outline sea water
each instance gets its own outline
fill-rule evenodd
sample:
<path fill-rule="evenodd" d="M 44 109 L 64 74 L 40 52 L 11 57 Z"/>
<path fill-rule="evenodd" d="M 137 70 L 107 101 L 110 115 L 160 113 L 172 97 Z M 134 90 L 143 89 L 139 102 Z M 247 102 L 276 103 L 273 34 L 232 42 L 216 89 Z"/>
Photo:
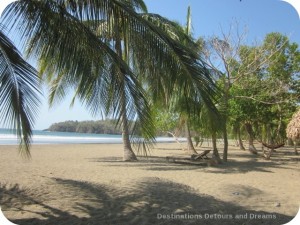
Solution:
<path fill-rule="evenodd" d="M 121 143 L 122 139 L 121 135 L 92 134 L 78 133 L 68 132 L 52 132 L 48 131 L 34 130 L 32 138 L 32 144 L 65 144 L 88 143 Z M 12 145 L 19 144 L 19 140 L 17 138 L 16 134 L 14 134 L 12 130 L 6 129 L 0 129 L 0 145 Z"/>
<path fill-rule="evenodd" d="M 122 143 L 122 135 L 95 134 L 78 133 L 68 132 L 52 132 L 48 131 L 34 130 L 32 138 L 32 144 L 81 144 L 94 143 L 113 144 Z M 12 130 L 0 128 L 0 145 L 15 145 L 19 144 L 19 139 L 18 141 L 16 134 Z M 159 142 L 173 142 L 174 140 L 173 138 L 163 137 L 158 137 L 156 140 Z"/>

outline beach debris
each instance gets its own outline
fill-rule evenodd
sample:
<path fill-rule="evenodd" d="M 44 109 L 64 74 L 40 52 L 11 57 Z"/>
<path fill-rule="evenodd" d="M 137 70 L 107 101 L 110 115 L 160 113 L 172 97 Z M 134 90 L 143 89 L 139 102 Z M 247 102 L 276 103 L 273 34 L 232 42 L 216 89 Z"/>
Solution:
<path fill-rule="evenodd" d="M 185 211 L 181 209 L 176 209 L 174 212 L 174 214 L 181 214 L 185 213 Z"/>
<path fill-rule="evenodd" d="M 280 207 L 281 205 L 278 201 L 275 205 L 275 207 Z"/>
<path fill-rule="evenodd" d="M 234 192 L 231 194 L 236 195 L 240 195 L 240 193 L 238 192 Z"/>
<path fill-rule="evenodd" d="M 160 205 L 155 203 L 154 204 L 153 203 L 151 207 L 154 208 L 160 208 Z"/>

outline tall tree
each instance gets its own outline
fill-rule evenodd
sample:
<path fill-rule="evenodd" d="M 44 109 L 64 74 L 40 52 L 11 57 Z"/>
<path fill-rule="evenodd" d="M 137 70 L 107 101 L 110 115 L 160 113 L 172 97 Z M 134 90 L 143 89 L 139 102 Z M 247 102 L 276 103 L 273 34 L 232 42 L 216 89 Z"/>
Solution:
<path fill-rule="evenodd" d="M 192 140 L 191 132 L 190 128 L 190 124 L 191 122 L 189 114 L 188 115 L 185 111 L 184 113 L 185 107 L 181 107 L 182 109 L 181 116 L 184 126 L 185 131 L 185 135 L 187 139 L 187 149 L 188 153 L 192 154 L 197 153 L 194 147 Z M 187 11 L 186 26 L 184 30 L 185 30 L 185 34 L 190 37 L 192 37 L 192 21 L 191 8 L 189 5 Z"/>
<path fill-rule="evenodd" d="M 119 119 L 119 123 L 123 125 L 124 143 L 124 160 L 129 161 L 136 160 L 129 138 L 129 130 L 134 132 L 138 130 L 143 139 L 139 139 L 142 147 L 154 141 L 154 132 L 152 118 L 144 89 L 146 85 L 154 96 L 171 96 L 175 89 L 182 95 L 194 99 L 201 97 L 207 104 L 212 106 L 211 94 L 214 90 L 214 85 L 203 61 L 199 60 L 195 51 L 190 47 L 182 45 L 178 40 L 178 35 L 187 36 L 178 32 L 173 37 L 155 22 L 163 20 L 172 30 L 175 24 L 157 15 L 145 15 L 137 12 L 145 6 L 141 0 L 91 0 L 87 1 L 37 0 L 21 0 L 12 4 L 5 14 L 5 20 L 6 25 L 20 32 L 20 36 L 26 45 L 28 54 L 36 56 L 41 62 L 41 72 L 46 74 L 52 85 L 50 96 L 50 103 L 56 102 L 64 97 L 69 89 L 75 89 L 75 97 L 79 98 L 93 114 L 110 115 Z M 103 25 L 103 21 L 106 21 L 106 29 L 109 35 L 113 34 L 114 40 L 108 36 L 96 34 L 96 30 Z M 130 130 L 128 122 L 129 119 L 134 120 L 140 124 L 139 130 L 134 124 Z M 188 41 L 192 47 L 192 40 L 185 36 Z M 104 29 L 100 29 L 100 34 L 104 32 Z"/>
<path fill-rule="evenodd" d="M 232 31 L 239 28 L 231 26 L 229 30 L 228 34 L 222 33 L 222 37 L 213 37 L 205 41 L 204 55 L 210 66 L 221 73 L 217 73 L 217 79 L 222 82 L 219 82 L 224 94 L 219 104 L 223 113 L 223 119 L 225 123 L 223 129 L 224 147 L 223 160 L 227 161 L 228 141 L 228 131 L 227 131 L 229 115 L 228 116 L 229 108 L 229 101 L 236 96 L 232 96 L 230 92 L 235 83 L 247 83 L 247 78 L 254 74 L 257 74 L 264 70 L 269 63 L 273 62 L 276 55 L 278 53 L 284 48 L 285 41 L 276 43 L 276 39 L 272 39 L 269 46 L 274 46 L 274 48 L 256 47 L 258 48 L 246 47 L 245 48 L 243 43 L 246 36 L 246 33 L 235 32 L 235 36 Z M 245 94 L 244 96 L 238 96 L 250 100 L 260 100 Z M 237 120 L 235 126 L 242 125 Z M 249 133 L 252 128 L 248 126 Z M 252 126 L 251 123 L 247 125 Z M 256 44 L 254 45 L 258 46 L 260 45 Z M 254 147 L 250 144 L 249 146 Z"/>
<path fill-rule="evenodd" d="M 231 116 L 236 120 L 245 124 L 245 127 L 249 136 L 249 147 L 255 154 L 256 150 L 253 144 L 254 134 L 258 140 L 273 145 L 280 141 L 283 142 L 285 135 L 285 128 L 288 120 L 291 116 L 299 99 L 299 93 L 295 89 L 295 83 L 299 82 L 298 73 L 299 75 L 299 53 L 298 46 L 294 43 L 290 43 L 287 37 L 278 33 L 270 33 L 265 37 L 264 41 L 261 45 L 253 47 L 245 46 L 241 46 L 240 53 L 241 64 L 240 71 L 248 71 L 247 64 L 251 61 L 261 65 L 257 70 L 247 74 L 239 81 L 233 84 L 231 90 L 231 101 L 230 99 Z M 257 52 L 265 53 L 258 58 Z M 268 60 L 260 61 L 268 57 Z"/>
<path fill-rule="evenodd" d="M 202 105 L 207 103 L 199 96 L 196 98 L 190 98 L 185 95 L 180 96 L 180 92 L 172 97 L 170 110 L 175 112 L 179 116 L 178 121 L 178 129 L 183 129 L 185 132 L 185 136 L 187 140 L 187 153 L 192 154 L 197 154 L 192 141 L 191 128 L 193 123 L 195 123 L 195 118 L 199 115 Z M 191 9 L 189 5 L 187 11 L 186 26 L 177 25 L 177 29 L 182 31 L 185 35 L 179 36 L 178 40 L 185 46 L 189 48 L 194 48 L 194 49 L 201 60 L 201 54 L 202 46 L 197 43 L 192 43 L 192 47 L 188 38 L 193 39 L 192 30 L 192 22 Z M 210 105 L 211 113 L 218 114 L 211 105 Z M 180 90 L 182 88 L 180 83 L 178 87 L 176 87 Z M 176 34 L 177 32 L 173 30 L 172 35 Z M 195 113 L 190 113 L 192 109 Z M 187 72 L 186 74 L 187 78 L 189 75 Z"/>

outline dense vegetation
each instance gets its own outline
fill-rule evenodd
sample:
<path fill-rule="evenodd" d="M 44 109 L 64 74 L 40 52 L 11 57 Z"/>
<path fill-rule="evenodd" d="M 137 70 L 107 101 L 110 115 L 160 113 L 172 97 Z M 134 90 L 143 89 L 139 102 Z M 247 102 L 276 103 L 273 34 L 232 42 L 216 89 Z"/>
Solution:
<path fill-rule="evenodd" d="M 52 124 L 47 130 L 49 131 L 66 132 L 89 133 L 102 134 L 121 134 L 122 130 L 118 127 L 116 125 L 116 121 L 114 120 L 99 120 L 97 121 L 68 121 L 56 123 Z"/>
<path fill-rule="evenodd" d="M 297 44 L 289 41 L 288 37 L 279 33 L 268 33 L 262 43 L 253 45 L 247 45 L 242 42 L 242 36 L 233 37 L 230 33 L 227 36 L 207 38 L 207 39 L 200 38 L 198 42 L 202 48 L 201 54 L 205 57 L 206 61 L 211 67 L 214 72 L 215 82 L 222 91 L 222 95 L 216 99 L 216 105 L 221 115 L 221 119 L 215 118 L 203 106 L 199 115 L 188 118 L 192 133 L 199 139 L 199 137 L 210 137 L 213 142 L 213 147 L 214 153 L 218 159 L 219 155 L 215 142 L 218 137 L 224 139 L 223 161 L 227 161 L 228 139 L 235 138 L 241 149 L 245 150 L 243 139 L 248 141 L 248 150 L 257 155 L 257 150 L 254 145 L 254 141 L 260 141 L 264 146 L 274 147 L 283 145 L 287 141 L 286 129 L 288 122 L 299 105 L 300 93 L 299 85 L 300 63 L 300 52 Z M 156 111 L 156 126 L 162 130 L 175 129 L 184 129 L 183 122 L 180 118 L 183 112 L 178 111 L 178 106 L 168 109 L 162 108 Z"/>

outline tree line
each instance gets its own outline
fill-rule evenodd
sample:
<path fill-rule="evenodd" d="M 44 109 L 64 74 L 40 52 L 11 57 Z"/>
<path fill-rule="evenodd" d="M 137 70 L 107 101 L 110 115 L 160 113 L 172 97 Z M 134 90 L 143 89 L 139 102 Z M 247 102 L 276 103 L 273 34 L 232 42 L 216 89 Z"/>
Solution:
<path fill-rule="evenodd" d="M 101 134 L 122 134 L 122 132 L 121 128 L 116 126 L 116 121 L 114 120 L 99 120 L 97 121 L 67 121 L 55 123 L 51 125 L 47 130 L 46 128 L 47 131 L 64 132 L 74 132 L 80 133 Z"/>
<path fill-rule="evenodd" d="M 227 161 L 228 143 L 229 138 L 235 139 L 242 150 L 246 149 L 245 141 L 247 141 L 247 149 L 254 154 L 258 152 L 254 144 L 254 140 L 259 142 L 271 149 L 285 144 L 287 140 L 286 128 L 293 114 L 299 108 L 300 90 L 300 52 L 297 43 L 290 42 L 288 37 L 277 32 L 273 32 L 266 35 L 262 42 L 251 45 L 244 44 L 242 39 L 246 36 L 241 33 L 235 36 L 231 33 L 225 34 L 221 37 L 198 38 L 198 42 L 201 49 L 200 53 L 211 68 L 214 75 L 214 79 L 218 87 L 221 91 L 222 95 L 216 98 L 215 104 L 221 116 L 217 117 L 207 111 L 205 105 L 200 109 L 200 114 L 186 116 L 186 120 L 189 125 L 189 128 L 193 133 L 192 137 L 187 131 L 186 136 L 189 139 L 187 148 L 194 149 L 192 141 L 193 134 L 198 139 L 202 137 L 211 137 L 213 144 L 213 153 L 216 158 L 221 161 L 216 143 L 217 138 L 221 138 L 224 140 L 223 161 Z M 182 115 L 186 115 L 183 109 L 177 106 L 168 109 L 156 110 L 156 123 L 159 128 L 163 130 L 170 129 L 187 129 L 182 122 Z M 271 156 L 267 153 L 267 157 Z"/>

